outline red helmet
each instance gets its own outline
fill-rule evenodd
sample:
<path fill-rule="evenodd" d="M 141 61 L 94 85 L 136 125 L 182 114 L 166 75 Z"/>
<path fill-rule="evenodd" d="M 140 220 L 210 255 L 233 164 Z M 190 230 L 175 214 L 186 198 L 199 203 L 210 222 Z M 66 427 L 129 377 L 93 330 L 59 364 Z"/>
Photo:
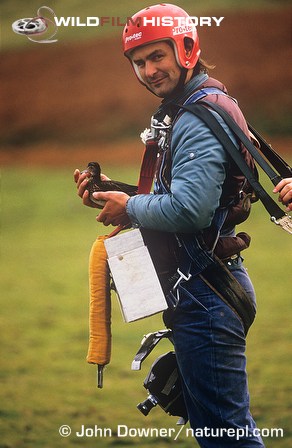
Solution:
<path fill-rule="evenodd" d="M 163 40 L 170 40 L 173 44 L 177 62 L 181 68 L 192 69 L 196 64 L 200 55 L 199 41 L 195 25 L 194 25 L 190 16 L 181 8 L 175 5 L 162 3 L 148 7 L 138 12 L 129 19 L 127 24 L 124 28 L 123 33 L 123 43 L 124 55 L 130 59 L 131 51 L 140 46 Z M 193 41 L 193 47 L 191 52 L 187 57 L 185 49 L 185 40 L 187 37 Z M 137 77 L 141 80 L 136 68 L 135 70 Z"/>

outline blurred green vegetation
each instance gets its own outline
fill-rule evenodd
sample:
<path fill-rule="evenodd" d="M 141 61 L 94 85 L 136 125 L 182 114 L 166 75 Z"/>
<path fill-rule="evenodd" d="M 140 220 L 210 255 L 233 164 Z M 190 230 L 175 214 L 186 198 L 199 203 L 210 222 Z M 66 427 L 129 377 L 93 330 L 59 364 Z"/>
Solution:
<path fill-rule="evenodd" d="M 23 168 L 11 166 L 1 170 L 1 219 L 0 223 L 1 263 L 1 349 L 0 448 L 19 448 L 93 446 L 111 447 L 116 446 L 167 447 L 174 443 L 173 438 L 117 438 L 115 432 L 117 425 L 123 424 L 129 427 L 176 428 L 176 418 L 169 417 L 157 407 L 146 418 L 136 410 L 136 404 L 147 396 L 142 384 L 151 363 L 158 355 L 171 349 L 170 343 L 162 341 L 143 365 L 141 372 L 131 372 L 130 364 L 144 334 L 164 327 L 160 315 L 129 324 L 123 322 L 116 298 L 112 298 L 112 319 L 113 347 L 112 360 L 105 372 L 103 391 L 96 389 L 96 368 L 85 361 L 88 344 L 88 257 L 91 246 L 97 235 L 109 231 L 95 222 L 96 211 L 82 206 L 75 189 L 70 168 Z M 241 228 L 252 235 L 252 246 L 243 256 L 256 288 L 258 300 L 258 316 L 248 336 L 248 368 L 252 411 L 260 428 L 284 428 L 284 439 L 265 439 L 266 448 L 286 448 L 292 444 L 291 424 L 291 300 L 289 269 L 291 262 L 291 237 L 269 222 L 269 218 L 261 204 L 255 204 L 250 218 Z M 126 17 L 146 5 L 145 1 L 110 1 L 53 0 L 44 4 L 53 8 L 57 16 L 105 16 Z M 38 0 L 21 1 L 1 0 L 0 11 L 0 51 L 25 48 L 26 39 L 12 32 L 11 25 L 13 21 L 23 17 L 32 17 L 43 3 Z M 244 0 L 237 2 L 230 0 L 205 0 L 202 4 L 189 0 L 173 2 L 185 8 L 193 15 L 215 13 L 230 9 L 271 8 L 289 4 L 284 0 Z M 66 42 L 105 36 L 110 33 L 120 33 L 120 28 L 107 26 L 102 28 L 59 28 L 58 37 Z M 105 167 L 105 172 L 114 178 L 130 182 L 136 182 L 138 167 Z M 75 434 L 83 424 L 88 427 L 112 428 L 112 437 L 92 438 L 78 438 Z M 176 444 L 183 448 L 193 447 L 197 444 L 182 433 Z M 62 438 L 58 432 L 60 425 L 70 425 L 73 432 L 69 438 Z M 290 127 L 288 114 L 280 120 L 284 133 Z M 274 122 L 266 122 L 261 128 L 273 130 Z M 282 133 L 276 120 L 277 134 Z"/>
<path fill-rule="evenodd" d="M 88 258 L 91 245 L 97 235 L 109 232 L 95 221 L 96 210 L 84 207 L 77 196 L 70 168 L 58 169 L 9 167 L 2 170 L 1 239 L 1 349 L 0 448 L 55 448 L 79 446 L 88 447 L 140 446 L 146 448 L 153 446 L 164 448 L 174 443 L 173 438 L 117 438 L 115 432 L 118 424 L 138 428 L 173 428 L 177 431 L 176 418 L 167 416 L 161 409 L 155 407 L 146 418 L 136 410 L 136 404 L 146 398 L 146 392 L 141 385 L 153 360 L 160 354 L 172 349 L 167 341 L 161 342 L 144 364 L 140 372 L 132 372 L 129 367 L 144 334 L 163 328 L 160 315 L 129 324 L 123 322 L 116 298 L 112 298 L 113 307 L 112 318 L 113 346 L 112 359 L 104 374 L 104 390 L 96 389 L 96 368 L 85 361 L 88 344 Z M 260 428 L 284 428 L 284 439 L 265 439 L 266 448 L 286 448 L 291 445 L 291 293 L 289 268 L 291 264 L 291 236 L 272 224 L 262 205 L 258 203 L 253 206 L 251 218 L 241 228 L 252 235 L 252 245 L 243 256 L 256 288 L 258 300 L 258 316 L 248 336 L 248 367 L 252 411 Z M 114 178 L 135 183 L 138 167 L 105 167 L 105 172 Z M 90 438 L 78 438 L 75 434 L 82 426 L 112 429 L 112 437 Z M 197 446 L 183 431 L 175 443 L 182 448 Z M 63 439 L 58 432 L 60 425 L 71 425 L 73 435 Z"/>

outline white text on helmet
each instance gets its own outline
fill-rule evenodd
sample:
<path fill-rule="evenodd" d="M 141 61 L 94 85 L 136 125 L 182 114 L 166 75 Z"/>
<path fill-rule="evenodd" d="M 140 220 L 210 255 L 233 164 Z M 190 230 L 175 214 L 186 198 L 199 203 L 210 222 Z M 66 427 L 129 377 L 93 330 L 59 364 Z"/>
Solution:
<path fill-rule="evenodd" d="M 138 32 L 140 33 L 135 33 L 131 35 L 126 37 L 125 41 L 126 43 L 133 40 L 137 40 L 141 39 L 142 35 L 142 32 Z"/>

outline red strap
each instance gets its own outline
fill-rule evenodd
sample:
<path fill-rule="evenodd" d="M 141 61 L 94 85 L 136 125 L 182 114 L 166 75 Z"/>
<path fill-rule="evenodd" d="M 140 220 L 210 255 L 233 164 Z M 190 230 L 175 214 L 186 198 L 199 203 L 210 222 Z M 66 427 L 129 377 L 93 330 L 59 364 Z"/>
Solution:
<path fill-rule="evenodd" d="M 148 194 L 151 190 L 156 167 L 158 150 L 158 146 L 156 142 L 151 142 L 146 144 L 143 156 L 140 170 L 140 174 L 138 184 L 138 189 L 137 194 Z M 115 228 L 108 236 L 108 238 L 112 237 L 116 235 L 120 232 L 129 228 L 131 226 L 128 224 L 126 225 L 120 225 Z"/>
<path fill-rule="evenodd" d="M 152 185 L 155 172 L 156 162 L 157 162 L 158 146 L 156 142 L 151 142 L 146 144 L 141 165 L 140 171 L 140 175 L 138 185 L 138 190 L 137 194 L 148 194 L 151 190 Z"/>

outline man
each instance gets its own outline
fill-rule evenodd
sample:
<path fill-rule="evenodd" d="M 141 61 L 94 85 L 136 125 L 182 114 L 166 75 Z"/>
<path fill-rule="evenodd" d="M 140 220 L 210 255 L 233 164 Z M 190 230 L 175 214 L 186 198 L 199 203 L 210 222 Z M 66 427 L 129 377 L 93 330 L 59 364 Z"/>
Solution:
<path fill-rule="evenodd" d="M 197 101 L 197 92 L 206 93 L 205 99 L 217 103 L 230 113 L 244 131 L 248 133 L 245 121 L 234 99 L 229 97 L 224 86 L 219 82 L 209 77 L 207 66 L 200 58 L 199 41 L 195 27 L 191 25 L 188 14 L 180 8 L 170 4 L 162 4 L 149 7 L 133 15 L 133 21 L 126 26 L 123 33 L 124 53 L 129 60 L 139 81 L 152 93 L 164 100 L 155 116 L 158 132 L 158 160 L 155 179 L 154 194 L 139 194 L 131 198 L 123 192 L 94 193 L 96 199 L 105 200 L 106 204 L 96 219 L 107 226 L 130 223 L 143 229 L 162 232 L 179 240 L 178 258 L 172 257 L 179 265 L 181 252 L 189 267 L 188 276 L 181 278 L 174 295 L 179 300 L 174 309 L 170 309 L 166 323 L 172 328 L 177 358 L 182 380 L 185 401 L 191 426 L 194 430 L 207 428 L 210 432 L 196 437 L 201 447 L 264 447 L 249 409 L 249 397 L 245 367 L 245 337 L 249 324 L 244 326 L 244 319 L 229 304 L 212 283 L 213 276 L 208 283 L 204 275 L 213 263 L 213 253 L 217 254 L 232 273 L 235 283 L 241 285 L 248 296 L 249 306 L 255 310 L 255 296 L 252 284 L 243 265 L 239 250 L 248 246 L 248 242 L 243 235 L 235 236 L 234 224 L 243 221 L 247 215 L 241 214 L 240 193 L 246 186 L 246 182 L 206 124 L 190 112 L 182 111 L 180 104 Z M 79 193 L 85 205 L 95 207 L 88 194 L 86 175 L 76 170 L 74 174 Z M 151 20 L 154 16 L 156 24 L 161 22 L 162 17 L 185 19 L 185 26 L 155 26 Z M 236 144 L 235 140 L 228 128 L 216 113 L 212 112 Z M 241 147 L 248 164 L 253 168 L 253 162 Z M 148 21 L 140 22 L 138 17 L 146 17 Z M 231 292 L 226 286 L 226 296 Z"/>
<path fill-rule="evenodd" d="M 287 212 L 292 211 L 292 178 L 284 178 L 286 179 L 281 180 L 275 188 L 274 188 L 273 192 L 275 193 L 279 193 L 279 197 L 278 201 L 286 205 L 286 210 Z"/>

